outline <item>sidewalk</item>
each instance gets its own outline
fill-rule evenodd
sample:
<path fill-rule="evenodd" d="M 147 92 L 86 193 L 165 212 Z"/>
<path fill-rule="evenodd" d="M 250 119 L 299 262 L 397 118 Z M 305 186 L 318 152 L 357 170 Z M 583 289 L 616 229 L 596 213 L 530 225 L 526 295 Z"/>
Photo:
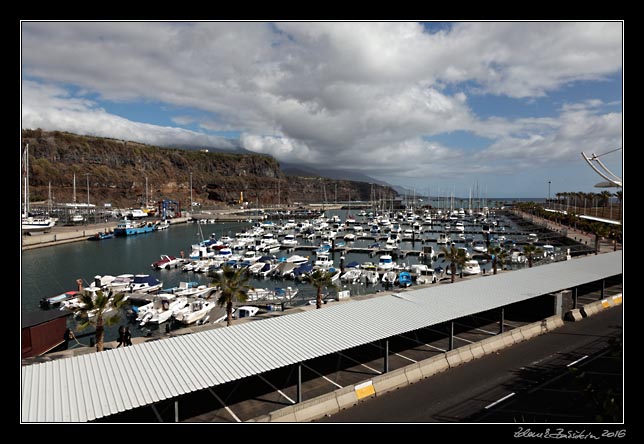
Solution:
<path fill-rule="evenodd" d="M 561 233 L 570 239 L 577 241 L 594 249 L 595 238 L 594 234 L 581 231 L 553 221 L 537 216 L 525 213 L 518 210 L 512 210 L 515 214 L 538 225 L 543 226 L 555 232 Z M 615 247 L 612 240 L 600 239 L 599 252 L 602 253 L 615 251 Z M 617 250 L 622 250 L 622 243 L 616 243 Z"/>

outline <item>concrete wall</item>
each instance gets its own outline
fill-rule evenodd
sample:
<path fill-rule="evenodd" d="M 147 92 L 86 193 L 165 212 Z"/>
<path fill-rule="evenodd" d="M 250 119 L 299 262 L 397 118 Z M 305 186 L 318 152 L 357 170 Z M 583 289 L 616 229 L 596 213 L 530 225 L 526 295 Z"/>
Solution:
<path fill-rule="evenodd" d="M 345 387 L 321 396 L 308 400 L 296 405 L 283 408 L 262 416 L 249 420 L 249 422 L 308 422 L 339 411 L 357 404 L 361 399 L 376 396 L 381 396 L 390 391 L 415 383 L 420 380 L 478 358 L 550 331 L 563 326 L 564 322 L 560 316 L 553 316 L 543 320 L 487 338 L 479 342 L 470 344 L 390 372 L 379 375 L 368 381 Z M 366 387 L 370 389 L 367 396 L 364 395 Z M 621 295 L 618 302 L 621 303 Z"/>

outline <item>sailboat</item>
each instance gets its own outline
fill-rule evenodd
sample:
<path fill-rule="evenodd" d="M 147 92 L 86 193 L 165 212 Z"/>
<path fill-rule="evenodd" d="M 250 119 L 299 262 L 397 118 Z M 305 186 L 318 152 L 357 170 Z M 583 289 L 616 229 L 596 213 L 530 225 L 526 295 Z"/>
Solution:
<path fill-rule="evenodd" d="M 28 143 L 23 154 L 23 167 L 24 189 L 24 206 L 22 214 L 22 221 L 21 225 L 23 234 L 28 234 L 36 232 L 45 232 L 50 231 L 55 224 L 55 220 L 49 217 L 41 216 L 31 216 L 29 212 L 29 166 Z"/>
<path fill-rule="evenodd" d="M 77 204 L 76 193 L 76 179 L 75 174 L 74 172 L 73 179 L 73 198 L 74 212 L 71 216 L 71 221 L 72 223 L 76 223 L 83 222 L 84 218 L 81 214 L 77 213 L 77 209 L 76 204 Z"/>

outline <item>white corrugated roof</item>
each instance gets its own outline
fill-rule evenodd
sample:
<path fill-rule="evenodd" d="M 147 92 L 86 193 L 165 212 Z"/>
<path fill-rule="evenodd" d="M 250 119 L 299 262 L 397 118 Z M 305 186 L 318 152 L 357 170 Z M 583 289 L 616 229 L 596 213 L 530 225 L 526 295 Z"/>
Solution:
<path fill-rule="evenodd" d="M 202 332 L 184 336 L 22 367 L 22 422 L 84 422 L 264 372 L 432 325 L 622 273 L 622 252 L 619 251 L 459 282 L 452 285 L 440 285 L 344 304 L 331 305 L 320 310 L 314 310 Z"/>

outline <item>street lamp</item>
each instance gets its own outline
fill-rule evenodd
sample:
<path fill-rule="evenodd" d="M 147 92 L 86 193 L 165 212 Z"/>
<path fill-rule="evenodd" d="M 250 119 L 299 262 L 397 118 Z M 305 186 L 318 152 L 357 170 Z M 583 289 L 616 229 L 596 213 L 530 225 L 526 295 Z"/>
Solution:
<path fill-rule="evenodd" d="M 548 203 L 550 200 L 550 189 L 551 181 L 548 181 Z"/>

